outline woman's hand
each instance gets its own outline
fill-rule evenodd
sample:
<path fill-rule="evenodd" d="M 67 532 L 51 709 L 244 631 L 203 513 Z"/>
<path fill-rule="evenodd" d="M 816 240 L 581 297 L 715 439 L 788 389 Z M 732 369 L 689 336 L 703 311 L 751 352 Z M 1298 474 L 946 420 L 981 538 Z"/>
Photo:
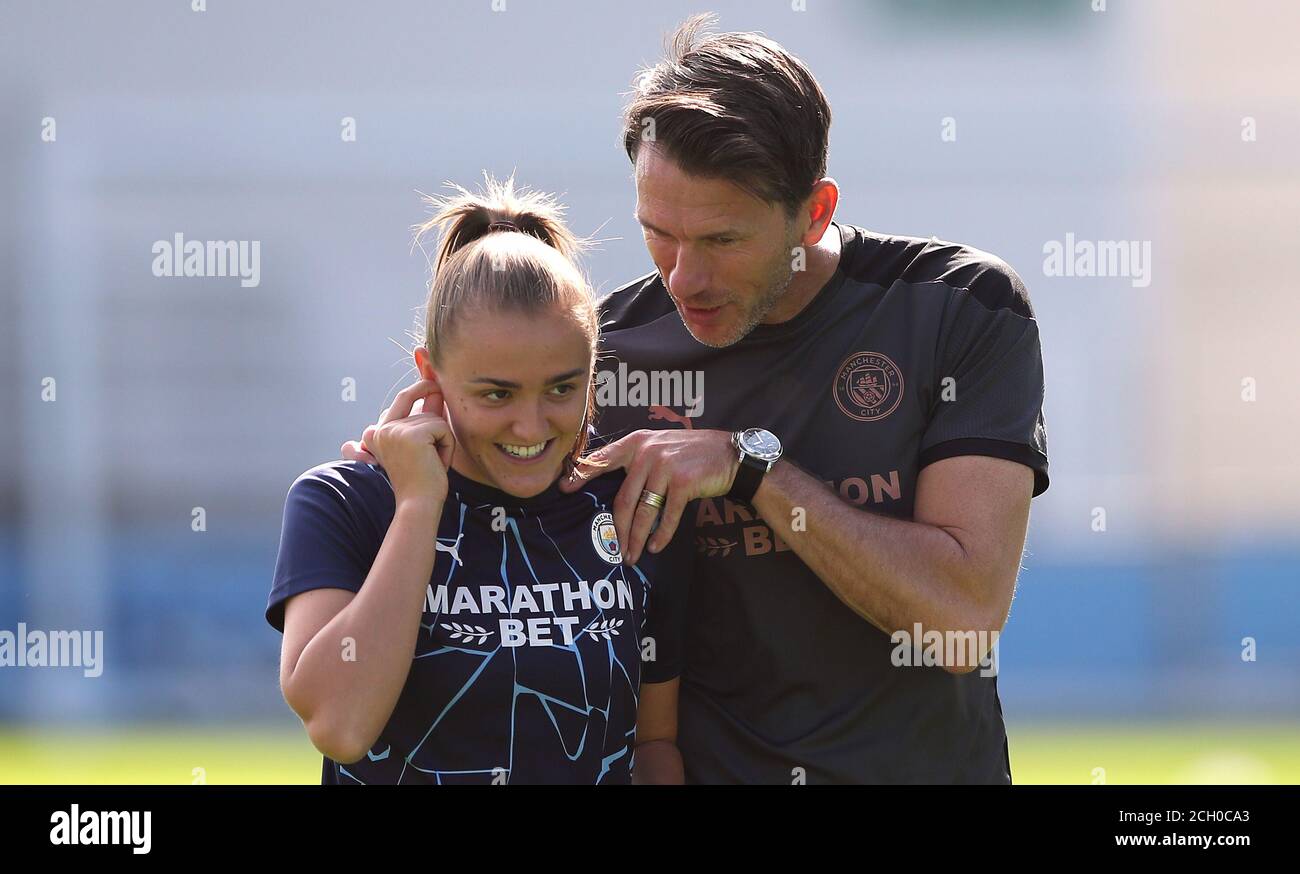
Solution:
<path fill-rule="evenodd" d="M 365 429 L 360 446 L 350 457 L 368 461 L 363 452 L 385 469 L 393 486 L 398 506 L 408 501 L 431 501 L 441 505 L 448 492 L 447 470 L 452 460 L 454 440 L 445 415 L 444 399 L 437 381 L 423 379 L 402 390 L 376 423 Z M 416 403 L 422 400 L 421 411 L 414 411 Z M 349 444 L 344 444 L 344 453 L 347 458 Z"/>

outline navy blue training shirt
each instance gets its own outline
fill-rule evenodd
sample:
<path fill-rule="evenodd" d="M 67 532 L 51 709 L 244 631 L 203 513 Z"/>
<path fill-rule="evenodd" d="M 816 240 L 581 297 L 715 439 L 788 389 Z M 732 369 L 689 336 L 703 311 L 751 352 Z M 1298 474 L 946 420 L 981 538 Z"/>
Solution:
<path fill-rule="evenodd" d="M 624 567 L 612 521 L 612 502 L 624 475 L 619 470 L 592 480 L 584 491 L 565 495 L 555 484 L 535 498 L 520 499 L 449 470 L 449 492 L 436 535 L 438 544 L 410 673 L 389 721 L 368 754 L 353 764 L 324 759 L 322 783 L 629 783 L 639 683 L 668 681 L 680 674 L 687 576 L 691 570 L 690 525 L 659 555 L 646 554 L 636 567 Z M 381 466 L 338 460 L 308 470 L 293 483 L 287 495 L 280 548 L 265 618 L 283 632 L 284 604 L 292 596 L 318 587 L 360 591 L 395 512 L 394 492 Z"/>

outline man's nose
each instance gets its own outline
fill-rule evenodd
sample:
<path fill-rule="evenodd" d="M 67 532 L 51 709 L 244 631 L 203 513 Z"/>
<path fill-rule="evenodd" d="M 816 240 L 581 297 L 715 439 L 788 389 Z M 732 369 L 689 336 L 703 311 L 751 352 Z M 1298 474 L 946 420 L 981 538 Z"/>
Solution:
<path fill-rule="evenodd" d="M 710 273 L 706 260 L 688 246 L 678 246 L 676 261 L 668 278 L 668 289 L 673 297 L 679 300 L 688 300 L 709 288 Z"/>

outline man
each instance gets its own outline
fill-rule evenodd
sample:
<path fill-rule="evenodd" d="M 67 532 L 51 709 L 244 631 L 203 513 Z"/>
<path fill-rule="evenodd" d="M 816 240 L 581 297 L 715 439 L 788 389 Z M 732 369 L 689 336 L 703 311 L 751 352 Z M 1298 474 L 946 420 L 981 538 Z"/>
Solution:
<path fill-rule="evenodd" d="M 1009 755 L 990 651 L 1007 618 L 1027 528 L 1030 499 L 1048 487 L 1041 355 L 1036 321 L 1020 278 L 1004 262 L 975 249 L 945 242 L 882 235 L 833 222 L 839 189 L 825 173 L 830 109 L 812 73 L 778 44 L 754 34 L 704 34 L 699 16 L 677 30 L 667 58 L 641 75 L 625 114 L 625 148 L 635 167 L 637 213 L 656 271 L 616 290 L 602 302 L 603 361 L 652 380 L 662 374 L 705 388 L 695 397 L 648 407 L 621 397 L 603 405 L 598 430 L 618 439 L 599 450 L 599 464 L 581 466 L 565 489 L 615 467 L 629 472 L 613 508 L 617 533 L 628 563 L 663 547 L 681 523 L 696 526 L 697 566 L 690 604 L 677 738 L 689 783 L 1010 782 Z M 681 519 L 687 502 L 698 500 L 694 518 Z"/>

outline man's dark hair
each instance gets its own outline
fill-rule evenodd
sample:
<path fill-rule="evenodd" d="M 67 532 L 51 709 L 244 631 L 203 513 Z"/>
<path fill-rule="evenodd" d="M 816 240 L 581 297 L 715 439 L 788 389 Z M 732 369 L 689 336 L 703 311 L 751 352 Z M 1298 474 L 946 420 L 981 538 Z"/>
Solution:
<path fill-rule="evenodd" d="M 778 44 L 757 33 L 702 33 L 715 21 L 712 15 L 697 15 L 682 23 L 669 39 L 665 59 L 639 73 L 629 102 L 624 111 L 624 148 L 634 165 L 641 145 L 650 141 L 690 175 L 725 178 L 764 200 L 782 204 L 790 218 L 826 171 L 830 107 L 820 87 L 808 67 Z"/>

